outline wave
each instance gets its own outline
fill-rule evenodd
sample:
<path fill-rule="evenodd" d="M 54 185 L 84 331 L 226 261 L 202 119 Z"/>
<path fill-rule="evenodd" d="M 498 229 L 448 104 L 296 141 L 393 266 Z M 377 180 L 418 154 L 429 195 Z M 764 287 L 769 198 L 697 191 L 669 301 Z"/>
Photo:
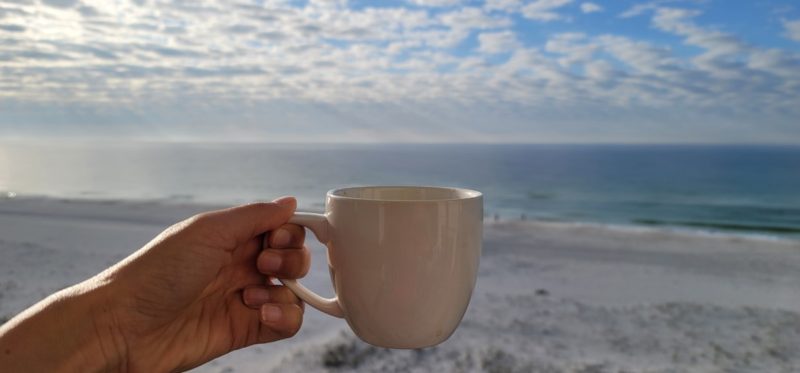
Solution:
<path fill-rule="evenodd" d="M 527 195 L 528 199 L 535 200 L 544 200 L 555 199 L 556 197 L 556 193 L 550 192 L 535 192 L 531 191 L 533 192 L 528 192 Z"/>
<path fill-rule="evenodd" d="M 679 226 L 717 230 L 748 232 L 759 232 L 785 234 L 800 234 L 800 227 L 794 227 L 774 225 L 766 225 L 737 223 L 715 222 L 702 221 L 680 220 L 637 219 L 633 219 L 632 222 L 638 224 L 656 226 Z"/>

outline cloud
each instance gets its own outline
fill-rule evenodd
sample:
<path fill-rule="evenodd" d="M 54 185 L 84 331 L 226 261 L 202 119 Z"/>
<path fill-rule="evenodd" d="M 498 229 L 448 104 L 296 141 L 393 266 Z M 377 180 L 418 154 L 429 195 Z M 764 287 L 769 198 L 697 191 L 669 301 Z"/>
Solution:
<path fill-rule="evenodd" d="M 5 25 L 0 25 L 0 30 L 1 30 L 12 33 L 20 33 L 25 31 L 26 29 L 24 26 L 12 24 L 3 24 Z"/>
<path fill-rule="evenodd" d="M 443 7 L 454 6 L 460 4 L 463 0 L 407 0 L 409 3 L 420 6 L 433 7 Z"/>
<path fill-rule="evenodd" d="M 650 11 L 654 11 L 665 4 L 671 3 L 686 2 L 690 2 L 699 3 L 707 0 L 651 0 L 651 1 L 640 3 L 635 4 L 619 15 L 620 18 L 630 18 L 640 16 Z"/>
<path fill-rule="evenodd" d="M 82 6 L 78 7 L 78 11 L 82 16 L 87 17 L 93 17 L 98 16 L 100 15 L 96 8 L 93 7 L 88 5 L 80 5 Z"/>
<path fill-rule="evenodd" d="M 777 76 L 790 87 L 793 85 L 797 87 L 800 76 L 800 55 L 789 53 L 785 51 L 774 49 L 768 49 L 764 50 L 754 50 L 747 61 L 747 67 L 753 71 L 758 71 L 762 74 L 766 73 L 773 74 Z M 791 95 L 791 91 L 786 94 Z"/>
<path fill-rule="evenodd" d="M 635 4 L 623 12 L 619 14 L 618 18 L 630 18 L 640 16 L 646 13 L 657 9 L 664 6 L 664 4 L 679 3 L 704 4 L 709 2 L 711 0 L 651 0 L 651 1 Z"/>
<path fill-rule="evenodd" d="M 648 11 L 653 10 L 657 8 L 659 3 L 657 2 L 650 2 L 646 3 L 635 4 L 631 7 L 619 15 L 620 18 L 630 18 L 642 15 L 643 14 Z"/>
<path fill-rule="evenodd" d="M 441 15 L 440 17 L 442 24 L 454 28 L 463 28 L 470 29 L 474 28 L 481 29 L 502 27 L 509 26 L 511 22 L 508 18 L 493 16 L 487 14 L 480 8 L 469 7 Z"/>
<path fill-rule="evenodd" d="M 646 3 L 637 13 L 649 17 L 649 34 L 662 33 L 665 38 L 653 38 L 612 28 L 581 33 L 580 25 L 541 22 L 570 19 L 593 3 L 564 0 L 463 2 L 461 6 L 415 6 L 408 3 L 352 6 L 346 1 L 276 1 L 231 4 L 223 1 L 143 3 L 71 1 L 67 7 L 3 3 L 0 36 L 0 134 L 47 126 L 92 123 L 98 128 L 124 126 L 128 132 L 216 133 L 215 125 L 226 122 L 226 136 L 269 135 L 293 128 L 295 141 L 313 133 L 344 133 L 371 138 L 383 134 L 411 139 L 434 138 L 447 140 L 446 133 L 464 134 L 466 141 L 485 138 L 494 140 L 559 139 L 558 128 L 574 134 L 585 130 L 619 128 L 618 136 L 636 136 L 641 122 L 663 123 L 664 138 L 713 123 L 721 127 L 751 123 L 751 135 L 766 126 L 778 136 L 800 116 L 800 54 L 791 49 L 755 45 L 719 25 L 705 25 L 698 9 L 667 6 L 667 2 Z M 793 21 L 785 21 L 786 36 L 792 35 Z"/>
<path fill-rule="evenodd" d="M 522 0 L 486 0 L 484 6 L 488 10 L 499 10 L 507 12 L 511 12 L 516 11 L 522 7 Z"/>
<path fill-rule="evenodd" d="M 679 33 L 683 34 L 692 33 L 695 28 L 686 21 L 701 14 L 701 12 L 697 10 L 676 8 L 660 8 L 655 8 L 656 12 L 652 21 L 654 26 L 659 29 L 666 31 Z"/>
<path fill-rule="evenodd" d="M 791 21 L 784 19 L 783 24 L 785 28 L 784 36 L 792 40 L 800 42 L 800 19 Z"/>
<path fill-rule="evenodd" d="M 577 63 L 586 63 L 591 61 L 595 53 L 599 48 L 599 46 L 591 43 L 585 43 L 586 35 L 581 33 L 563 33 L 552 36 L 545 44 L 545 50 L 552 53 L 562 55 L 556 59 L 559 64 L 567 68 Z"/>
<path fill-rule="evenodd" d="M 467 38 L 473 30 L 481 30 L 507 27 L 511 25 L 511 20 L 504 16 L 489 15 L 483 8 L 469 7 L 441 14 L 438 18 L 439 22 L 439 26 L 446 26 L 449 30 L 442 31 L 430 30 L 422 31 L 419 35 L 424 35 L 425 43 L 437 47 L 443 47 L 447 48 L 457 46 Z"/>
<path fill-rule="evenodd" d="M 684 37 L 684 43 L 704 49 L 702 53 L 693 58 L 693 63 L 705 72 L 717 75 L 723 75 L 733 78 L 749 74 L 743 61 L 754 48 L 733 35 L 712 29 L 701 27 L 693 23 L 693 18 L 701 14 L 699 11 L 679 8 L 657 8 L 651 22 L 655 28 Z"/>
<path fill-rule="evenodd" d="M 75 6 L 78 2 L 78 0 L 41 0 L 43 4 L 59 8 L 69 8 Z"/>
<path fill-rule="evenodd" d="M 520 45 L 515 35 L 512 31 L 505 30 L 505 31 L 486 33 L 482 33 L 478 35 L 479 46 L 478 50 L 485 53 L 494 54 L 506 52 L 516 48 Z"/>
<path fill-rule="evenodd" d="M 524 17 L 532 20 L 543 21 L 545 22 L 563 19 L 566 17 L 555 11 L 573 2 L 570 0 L 536 0 L 522 7 L 522 13 Z"/>
<path fill-rule="evenodd" d="M 594 43 L 604 51 L 626 66 L 631 74 L 639 74 L 645 76 L 659 76 L 670 75 L 681 69 L 682 62 L 673 56 L 669 48 L 660 47 L 647 42 L 639 41 L 627 37 L 614 35 L 602 35 L 594 38 Z M 669 82 L 669 79 L 661 78 L 661 83 Z"/>
<path fill-rule="evenodd" d="M 600 5 L 590 2 L 585 2 L 580 5 L 580 7 L 581 11 L 586 14 L 592 13 L 599 12 L 603 11 L 603 9 Z"/>

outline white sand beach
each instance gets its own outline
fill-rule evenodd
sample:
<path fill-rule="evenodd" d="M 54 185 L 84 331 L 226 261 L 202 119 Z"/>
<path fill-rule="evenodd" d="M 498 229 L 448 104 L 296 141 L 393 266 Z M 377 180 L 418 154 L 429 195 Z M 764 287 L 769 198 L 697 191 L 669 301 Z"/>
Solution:
<path fill-rule="evenodd" d="M 468 311 L 459 329 L 448 341 L 434 348 L 410 351 L 377 349 L 356 340 L 344 322 L 307 308 L 303 330 L 293 339 L 240 350 L 195 369 L 199 372 L 330 371 L 603 372 L 800 372 L 800 241 L 658 229 L 631 228 L 581 224 L 530 222 L 502 222 L 487 224 L 478 282 Z M 0 200 L 0 320 L 4 321 L 51 292 L 85 279 L 133 252 L 168 225 L 210 206 L 145 202 L 88 201 L 16 198 Z M 322 294 L 332 295 L 322 246 L 309 242 L 314 253 L 311 273 L 304 282 Z"/>

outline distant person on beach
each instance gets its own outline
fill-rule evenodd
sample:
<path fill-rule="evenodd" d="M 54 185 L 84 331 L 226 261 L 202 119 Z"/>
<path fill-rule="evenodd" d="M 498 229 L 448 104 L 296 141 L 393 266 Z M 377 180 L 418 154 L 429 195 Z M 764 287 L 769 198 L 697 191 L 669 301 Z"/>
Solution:
<path fill-rule="evenodd" d="M 285 197 L 270 203 L 258 203 L 200 214 L 170 227 L 132 255 L 92 278 L 53 294 L 24 311 L 0 327 L 0 368 L 3 372 L 106 371 L 162 372 L 190 369 L 236 349 L 291 337 L 300 329 L 303 317 L 303 305 L 289 289 L 272 283 L 272 277 L 295 279 L 305 275 L 309 267 L 309 252 L 304 246 L 304 229 L 287 223 L 296 208 L 295 198 Z"/>

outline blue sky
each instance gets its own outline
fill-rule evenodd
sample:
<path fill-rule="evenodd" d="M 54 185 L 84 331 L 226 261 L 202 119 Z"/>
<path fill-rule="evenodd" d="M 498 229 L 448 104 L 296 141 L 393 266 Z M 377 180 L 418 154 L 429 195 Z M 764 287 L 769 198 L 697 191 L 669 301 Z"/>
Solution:
<path fill-rule="evenodd" d="M 800 5 L 796 1 L 692 0 L 631 1 L 613 0 L 418 0 L 398 1 L 324 0 L 302 1 L 159 1 L 21 0 L 0 3 L 0 139 L 123 139 L 169 141 L 426 142 L 639 142 L 800 143 Z"/>

